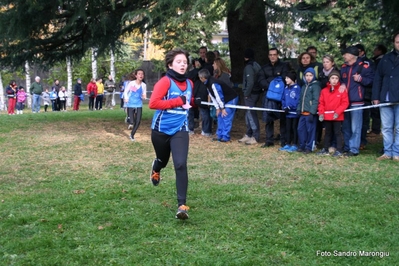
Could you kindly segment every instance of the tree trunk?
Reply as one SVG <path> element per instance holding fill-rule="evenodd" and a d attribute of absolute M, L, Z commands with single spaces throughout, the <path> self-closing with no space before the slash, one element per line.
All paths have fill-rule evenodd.
<path fill-rule="evenodd" d="M 110 73 L 114 81 L 116 80 L 115 65 L 115 58 L 113 49 L 111 47 L 110 62 Z M 112 95 L 112 106 L 114 106 L 116 105 L 115 100 L 115 90 L 114 88 Z"/>
<path fill-rule="evenodd" d="M 67 101 L 67 106 L 70 107 L 71 107 L 72 101 L 72 67 L 71 58 L 69 57 L 66 58 L 67 74 L 67 96 L 68 94 Z"/>
<path fill-rule="evenodd" d="M 115 63 L 115 58 L 114 51 L 115 50 L 111 49 L 110 54 L 110 75 L 111 75 L 113 80 L 115 81 L 116 80 Z"/>
<path fill-rule="evenodd" d="M 229 7 L 227 18 L 227 23 L 229 35 L 229 43 L 231 63 L 232 73 L 232 79 L 234 83 L 242 83 L 242 77 L 244 66 L 244 50 L 251 47 L 255 52 L 255 60 L 261 65 L 266 64 L 268 60 L 268 50 L 267 27 L 265 11 L 265 6 L 262 0 L 247 0 L 239 10 L 233 10 L 233 5 Z"/>
<path fill-rule="evenodd" d="M 92 48 L 92 78 L 97 79 L 97 50 L 96 48 Z"/>
<path fill-rule="evenodd" d="M 25 71 L 26 87 L 27 101 L 27 105 L 30 109 L 32 100 L 30 92 L 31 81 L 30 72 L 30 66 L 28 61 L 26 61 L 25 64 Z"/>

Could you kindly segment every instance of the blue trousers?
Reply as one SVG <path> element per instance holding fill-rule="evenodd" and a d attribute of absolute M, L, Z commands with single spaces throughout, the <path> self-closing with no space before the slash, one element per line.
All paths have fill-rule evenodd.
<path fill-rule="evenodd" d="M 32 112 L 39 112 L 40 110 L 40 100 L 41 100 L 40 98 L 41 96 L 37 94 L 33 94 L 32 101 Z"/>
<path fill-rule="evenodd" d="M 359 152 L 361 137 L 361 133 L 363 121 L 363 110 L 355 110 L 357 111 L 345 112 L 344 115 L 344 119 L 342 127 L 344 139 L 344 151 L 350 151 L 355 154 L 358 154 Z"/>
<path fill-rule="evenodd" d="M 230 131 L 231 131 L 234 118 L 236 109 L 234 108 L 225 108 L 226 113 L 227 111 L 227 116 L 222 117 L 222 115 L 220 112 L 217 118 L 218 120 L 218 125 L 216 133 L 218 139 L 223 139 L 221 140 L 229 141 L 230 139 Z M 232 100 L 226 103 L 226 104 L 237 105 L 238 101 L 238 97 L 237 97 Z"/>
<path fill-rule="evenodd" d="M 212 119 L 210 115 L 210 110 L 208 107 L 202 108 L 204 107 L 200 107 L 200 113 L 202 121 L 202 130 L 205 134 L 206 133 L 212 134 Z"/>
<path fill-rule="evenodd" d="M 249 137 L 254 137 L 259 143 L 260 133 L 260 128 L 259 121 L 256 110 L 247 110 L 245 116 L 245 120 L 247 129 L 246 134 Z M 254 107 L 255 107 L 261 95 L 257 94 L 251 94 L 250 96 L 244 99 L 245 106 Z"/>
<path fill-rule="evenodd" d="M 315 115 L 309 114 L 311 115 L 301 115 L 299 119 L 298 126 L 299 149 L 312 151 L 315 140 L 316 126 L 317 120 L 317 116 Z"/>

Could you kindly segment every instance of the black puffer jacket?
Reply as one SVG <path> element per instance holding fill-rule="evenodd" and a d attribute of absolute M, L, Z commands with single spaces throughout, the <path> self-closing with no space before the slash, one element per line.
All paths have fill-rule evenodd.
<path fill-rule="evenodd" d="M 274 78 L 278 76 L 282 76 L 284 80 L 290 68 L 289 64 L 280 60 L 279 60 L 273 65 L 269 63 L 263 66 L 262 67 L 258 73 L 258 75 L 257 79 L 258 83 L 262 88 L 262 90 L 267 91 L 268 88 L 270 83 Z"/>

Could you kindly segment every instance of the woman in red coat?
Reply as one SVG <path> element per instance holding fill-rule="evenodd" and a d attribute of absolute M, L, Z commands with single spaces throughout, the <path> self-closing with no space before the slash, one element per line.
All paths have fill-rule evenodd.
<path fill-rule="evenodd" d="M 94 101 L 97 96 L 97 87 L 96 82 L 94 78 L 92 78 L 90 82 L 87 86 L 87 92 L 89 99 L 89 110 L 93 110 L 94 106 Z"/>
<path fill-rule="evenodd" d="M 11 115 L 15 115 L 15 109 L 17 94 L 17 86 L 15 81 L 13 80 L 12 80 L 9 85 L 6 89 L 7 96 L 8 100 L 8 114 Z"/>
<path fill-rule="evenodd" d="M 319 118 L 320 121 L 324 121 L 325 130 L 324 147 L 321 151 L 316 154 L 321 155 L 329 155 L 328 149 L 330 145 L 333 134 L 336 138 L 337 144 L 337 148 L 333 156 L 337 157 L 342 156 L 343 140 L 341 132 L 342 121 L 344 120 L 344 111 L 349 107 L 348 93 L 346 89 L 343 93 L 339 91 L 340 83 L 340 74 L 337 70 L 333 70 L 329 75 L 329 81 L 326 87 L 321 91 L 320 95 L 318 108 Z"/>

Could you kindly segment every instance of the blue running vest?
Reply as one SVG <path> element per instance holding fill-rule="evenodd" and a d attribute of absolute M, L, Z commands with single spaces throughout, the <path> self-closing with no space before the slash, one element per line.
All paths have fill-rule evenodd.
<path fill-rule="evenodd" d="M 188 131 L 188 110 L 186 110 L 181 107 L 175 107 L 175 108 L 163 110 L 156 110 L 153 118 L 151 128 L 154 130 L 164 133 L 168 135 L 173 135 L 177 132 L 182 131 Z M 186 79 L 187 89 L 184 91 L 181 90 L 173 80 L 169 77 L 170 83 L 170 87 L 167 94 L 163 99 L 166 100 L 177 98 L 184 95 L 189 102 L 192 94 L 192 90 L 191 83 Z"/>

